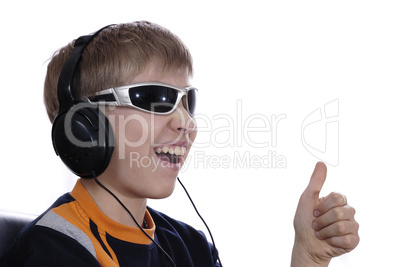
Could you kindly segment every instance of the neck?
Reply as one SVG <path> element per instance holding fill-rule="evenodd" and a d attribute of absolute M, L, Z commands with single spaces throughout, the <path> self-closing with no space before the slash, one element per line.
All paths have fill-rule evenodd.
<path fill-rule="evenodd" d="M 113 220 L 119 223 L 129 226 L 134 227 L 138 227 L 133 220 L 129 214 L 112 195 L 96 183 L 95 179 L 81 179 L 82 183 L 89 193 L 94 201 L 102 212 L 107 216 Z M 113 187 L 101 181 L 113 194 L 115 194 L 131 213 L 137 221 L 142 227 L 146 210 L 147 198 L 133 198 L 127 197 L 118 193 Z"/>

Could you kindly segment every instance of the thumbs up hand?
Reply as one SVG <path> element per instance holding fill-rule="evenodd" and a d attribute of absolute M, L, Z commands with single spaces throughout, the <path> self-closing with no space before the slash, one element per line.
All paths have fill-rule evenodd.
<path fill-rule="evenodd" d="M 327 266 L 332 258 L 351 251 L 358 245 L 359 241 L 358 230 L 359 226 L 354 217 L 355 212 L 354 208 L 348 205 L 346 197 L 338 193 L 332 193 L 323 198 L 319 198 L 319 195 L 326 178 L 327 169 L 324 163 L 318 162 L 311 177 L 309 184 L 301 196 L 299 202 L 294 219 L 295 237 L 295 241 L 292 256 L 292 267 L 313 266 Z"/>

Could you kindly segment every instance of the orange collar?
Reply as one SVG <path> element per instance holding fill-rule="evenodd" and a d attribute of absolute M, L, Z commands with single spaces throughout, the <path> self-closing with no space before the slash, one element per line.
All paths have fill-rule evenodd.
<path fill-rule="evenodd" d="M 138 228 L 133 227 L 122 224 L 117 222 L 113 220 L 107 216 L 101 211 L 79 179 L 75 186 L 70 194 L 78 203 L 77 208 L 83 211 L 79 213 L 84 219 L 89 218 L 97 225 L 100 233 L 106 232 L 110 235 L 116 238 L 127 242 L 141 244 L 150 244 L 151 240 Z M 143 229 L 154 239 L 155 228 L 155 224 L 150 214 L 147 209 L 144 218 L 149 228 L 150 229 Z"/>

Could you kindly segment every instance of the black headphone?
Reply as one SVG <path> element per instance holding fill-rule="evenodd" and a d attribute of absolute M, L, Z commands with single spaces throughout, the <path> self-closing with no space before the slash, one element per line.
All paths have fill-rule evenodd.
<path fill-rule="evenodd" d="M 79 37 L 75 42 L 74 47 L 63 67 L 59 77 L 57 89 L 57 95 L 59 103 L 59 111 L 53 123 L 52 130 L 52 142 L 56 153 L 70 170 L 75 174 L 84 178 L 91 178 L 100 175 L 107 167 L 110 161 L 114 147 L 114 135 L 108 120 L 96 105 L 83 102 L 75 102 L 73 94 L 73 82 L 75 75 L 79 75 L 79 66 L 82 58 L 82 54 L 87 45 L 103 30 L 112 25 L 108 25 L 92 34 Z"/>

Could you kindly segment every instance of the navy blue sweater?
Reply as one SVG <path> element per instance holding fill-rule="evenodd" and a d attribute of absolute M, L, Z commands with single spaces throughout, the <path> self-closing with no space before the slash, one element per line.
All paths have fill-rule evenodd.
<path fill-rule="evenodd" d="M 13 245 L 0 259 L 0 267 L 44 267 L 49 266 L 70 267 L 93 266 L 168 267 L 173 265 L 167 256 L 137 228 L 129 227 L 118 223 L 105 216 L 96 205 L 82 184 L 78 181 L 72 192 L 61 197 L 44 213 L 22 230 Z M 145 219 L 149 227 L 145 231 L 154 238 L 173 260 L 177 267 L 218 267 L 217 254 L 202 232 L 196 230 L 186 224 L 171 218 L 166 215 L 148 207 Z"/>

